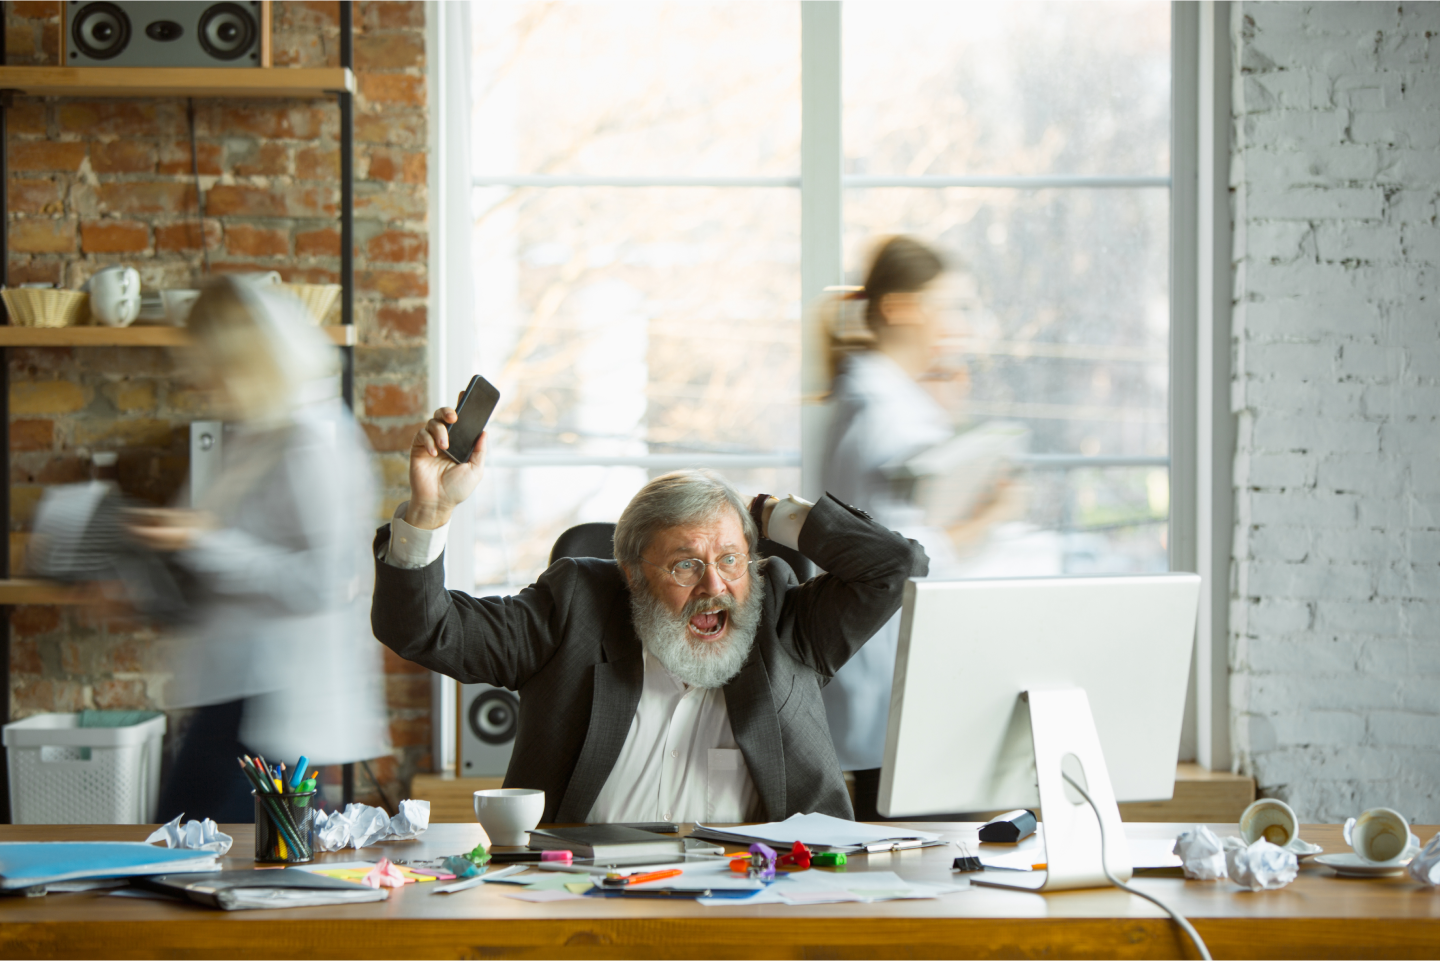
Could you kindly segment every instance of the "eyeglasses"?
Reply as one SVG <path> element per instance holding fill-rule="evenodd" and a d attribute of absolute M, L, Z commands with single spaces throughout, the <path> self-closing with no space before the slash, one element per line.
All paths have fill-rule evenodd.
<path fill-rule="evenodd" d="M 748 569 L 750 559 L 747 553 L 732 553 L 720 556 L 715 562 L 707 563 L 695 558 L 684 559 L 667 568 L 661 565 L 642 560 L 646 564 L 668 572 L 676 584 L 682 587 L 693 587 L 702 581 L 707 567 L 713 567 L 718 575 L 727 582 L 733 582 L 744 576 Z"/>

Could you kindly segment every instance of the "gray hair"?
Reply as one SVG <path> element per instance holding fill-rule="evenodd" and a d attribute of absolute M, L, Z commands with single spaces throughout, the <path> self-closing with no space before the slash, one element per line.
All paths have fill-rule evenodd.
<path fill-rule="evenodd" d="M 754 554 L 759 534 L 746 504 L 737 490 L 718 473 L 704 468 L 671 472 L 652 479 L 632 499 L 617 522 L 614 538 L 614 553 L 617 561 L 628 568 L 639 564 L 652 539 L 662 530 L 683 524 L 709 520 L 728 508 L 734 510 L 742 525 L 750 554 Z"/>

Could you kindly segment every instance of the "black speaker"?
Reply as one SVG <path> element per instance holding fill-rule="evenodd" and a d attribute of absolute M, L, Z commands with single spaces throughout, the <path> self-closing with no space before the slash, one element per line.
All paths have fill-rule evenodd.
<path fill-rule="evenodd" d="M 460 776 L 502 776 L 506 773 L 518 727 L 519 702 L 516 693 L 483 684 L 465 684 L 460 686 L 458 756 L 457 771 Z"/>
<path fill-rule="evenodd" d="M 146 67 L 269 67 L 270 12 L 268 0 L 245 2 L 198 2 L 191 0 L 70 0 L 66 5 L 64 63 L 70 66 Z"/>

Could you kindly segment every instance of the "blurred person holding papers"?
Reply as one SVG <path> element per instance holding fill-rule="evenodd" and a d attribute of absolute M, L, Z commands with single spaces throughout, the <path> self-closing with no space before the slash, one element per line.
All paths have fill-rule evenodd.
<path fill-rule="evenodd" d="M 251 787 L 235 764 L 236 755 L 260 753 L 277 761 L 307 754 L 315 764 L 345 763 L 377 756 L 389 750 L 380 653 L 364 622 L 364 598 L 369 585 L 363 533 L 375 504 L 366 444 L 340 397 L 336 351 L 310 321 L 304 306 L 275 286 L 223 277 L 204 289 L 186 323 L 197 342 L 201 378 L 217 390 L 233 432 L 224 440 L 222 473 L 192 508 L 132 511 L 129 537 L 166 558 L 185 575 L 189 610 L 174 651 L 167 707 L 197 707 L 161 791 L 158 814 L 161 823 L 181 814 L 228 823 L 253 821 Z"/>
<path fill-rule="evenodd" d="M 466 683 L 482 682 L 520 691 L 519 727 L 505 786 L 545 791 L 544 823 L 783 820 L 795 812 L 820 812 L 851 819 L 852 808 L 826 724 L 820 689 L 900 607 L 906 578 L 927 572 L 927 559 L 920 547 L 828 495 L 816 503 L 759 495 L 748 503 L 720 475 L 700 469 L 655 477 L 635 495 L 617 522 L 614 560 L 558 559 L 531 585 L 513 596 L 480 598 L 444 588 L 443 552 L 450 516 L 482 479 L 485 435 L 461 464 L 443 454 L 455 410 L 440 408 L 413 440 L 410 464 L 411 498 L 375 536 L 376 582 L 371 617 L 376 636 L 400 655 Z M 801 552 L 826 572 L 802 584 L 783 560 L 755 556 L 761 534 Z"/>
<path fill-rule="evenodd" d="M 822 468 L 823 488 L 873 514 L 878 522 L 920 542 L 931 559 L 931 572 L 942 577 L 956 560 L 946 532 L 926 522 L 925 509 L 898 492 L 889 470 L 912 456 L 949 440 L 956 432 L 950 416 L 916 380 L 933 365 L 941 334 L 940 313 L 934 300 L 946 268 L 940 256 L 924 244 L 905 236 L 893 236 L 879 242 L 862 288 L 845 294 L 830 306 L 831 361 L 835 374 L 829 402 L 831 410 Z M 877 820 L 876 802 L 885 741 L 900 619 L 898 611 L 836 676 L 823 695 L 829 727 L 843 770 L 854 771 L 856 816 L 862 820 Z"/>

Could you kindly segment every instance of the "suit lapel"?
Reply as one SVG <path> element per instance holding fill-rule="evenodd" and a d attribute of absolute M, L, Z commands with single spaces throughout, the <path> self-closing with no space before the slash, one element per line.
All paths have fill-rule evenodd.
<path fill-rule="evenodd" d="M 579 823 L 585 821 L 621 753 L 642 694 L 644 675 L 641 645 L 631 622 L 628 593 L 621 591 L 607 621 L 602 644 L 606 660 L 594 665 L 593 698 L 585 741 L 555 819 L 561 823 Z"/>
<path fill-rule="evenodd" d="M 741 672 L 725 686 L 726 705 L 733 734 L 749 768 L 752 779 L 764 805 L 767 819 L 780 820 L 786 817 L 787 786 L 782 737 L 767 671 L 760 653 L 762 638 L 757 636 L 756 645 Z M 768 626 L 762 626 L 761 633 L 768 631 Z"/>

